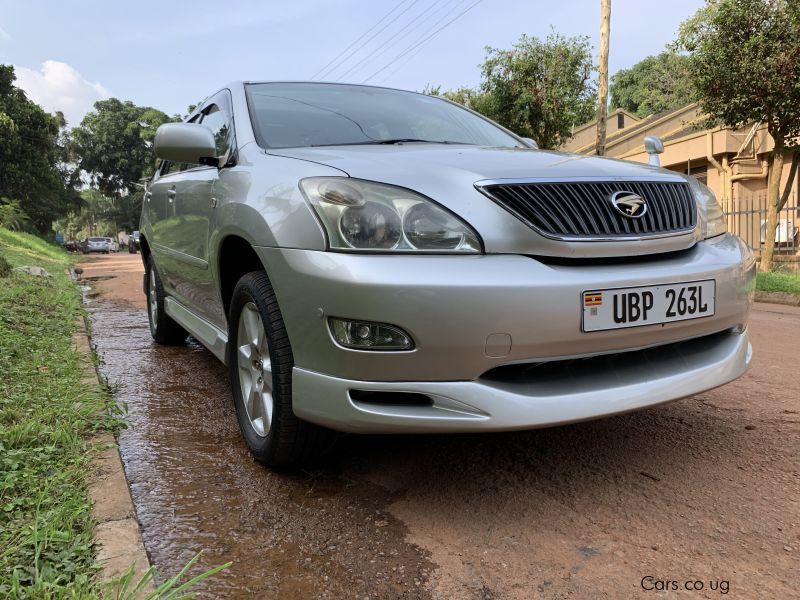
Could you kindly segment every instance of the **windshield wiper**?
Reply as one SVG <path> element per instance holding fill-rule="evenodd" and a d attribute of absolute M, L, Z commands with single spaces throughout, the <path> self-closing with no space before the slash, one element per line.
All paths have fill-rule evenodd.
<path fill-rule="evenodd" d="M 378 140 L 374 143 L 379 144 L 387 144 L 385 145 L 404 143 L 424 143 L 445 144 L 449 144 L 458 143 L 460 142 L 444 141 L 440 141 L 423 139 L 405 138 L 397 138 L 393 139 Z"/>
<path fill-rule="evenodd" d="M 418 143 L 441 144 L 469 144 L 466 142 L 450 141 L 446 140 L 442 141 L 411 138 L 393 138 L 389 139 L 383 139 L 367 140 L 355 142 L 350 142 L 323 144 L 312 144 L 311 147 L 338 146 L 367 145 L 390 145 L 404 143 Z"/>

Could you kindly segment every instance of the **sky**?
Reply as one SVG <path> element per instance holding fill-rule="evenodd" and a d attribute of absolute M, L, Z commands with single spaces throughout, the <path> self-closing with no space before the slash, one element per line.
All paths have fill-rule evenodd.
<path fill-rule="evenodd" d="M 134 2 L 35 0 L 0 0 L 0 63 L 15 65 L 19 86 L 48 111 L 63 110 L 70 125 L 76 126 L 97 100 L 113 96 L 177 115 L 232 80 L 304 80 L 315 78 L 382 85 L 420 91 L 428 84 L 444 89 L 478 85 L 485 46 L 508 49 L 523 33 L 544 39 L 551 29 L 565 35 L 588 35 L 596 59 L 599 42 L 600 0 L 366 0 L 216 1 L 196 0 L 192 2 L 138 0 Z M 612 0 L 609 70 L 611 74 L 661 50 L 675 38 L 680 23 L 702 6 L 703 0 Z M 319 71 L 339 55 L 327 71 Z"/>

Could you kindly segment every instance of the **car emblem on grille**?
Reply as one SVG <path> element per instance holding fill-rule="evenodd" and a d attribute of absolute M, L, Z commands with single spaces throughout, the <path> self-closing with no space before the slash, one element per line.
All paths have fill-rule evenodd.
<path fill-rule="evenodd" d="M 623 215 L 630 218 L 641 218 L 647 211 L 647 205 L 645 199 L 639 195 L 629 191 L 618 191 L 611 194 L 610 199 L 611 203 L 616 210 Z"/>

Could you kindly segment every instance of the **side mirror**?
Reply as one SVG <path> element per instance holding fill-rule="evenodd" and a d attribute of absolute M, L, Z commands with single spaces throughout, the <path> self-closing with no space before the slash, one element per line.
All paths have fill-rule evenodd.
<path fill-rule="evenodd" d="M 644 139 L 644 147 L 649 156 L 649 164 L 655 166 L 660 166 L 660 159 L 658 155 L 664 152 L 664 148 L 663 141 L 657 136 L 646 136 Z"/>
<path fill-rule="evenodd" d="M 155 153 L 158 158 L 174 162 L 192 164 L 204 164 L 218 166 L 216 155 L 217 150 L 213 133 L 209 128 L 201 124 L 187 123 L 168 123 L 160 126 L 157 130 L 154 141 Z"/>
<path fill-rule="evenodd" d="M 521 138 L 529 147 L 534 149 L 538 149 L 539 147 L 537 143 L 534 139 L 528 137 L 524 137 L 522 138 Z"/>

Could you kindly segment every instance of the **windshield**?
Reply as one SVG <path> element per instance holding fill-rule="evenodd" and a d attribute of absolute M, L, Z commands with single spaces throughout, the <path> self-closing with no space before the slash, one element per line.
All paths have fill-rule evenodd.
<path fill-rule="evenodd" d="M 88 238 L 88 241 L 95 243 L 98 242 L 105 242 L 107 241 L 106 238 L 90 237 L 92 238 Z"/>
<path fill-rule="evenodd" d="M 413 142 L 455 143 L 499 147 L 523 147 L 519 141 L 491 122 L 443 99 L 411 92 L 366 86 L 313 83 L 263 83 L 246 85 L 251 116 L 258 141 L 262 147 L 275 148 Z"/>

